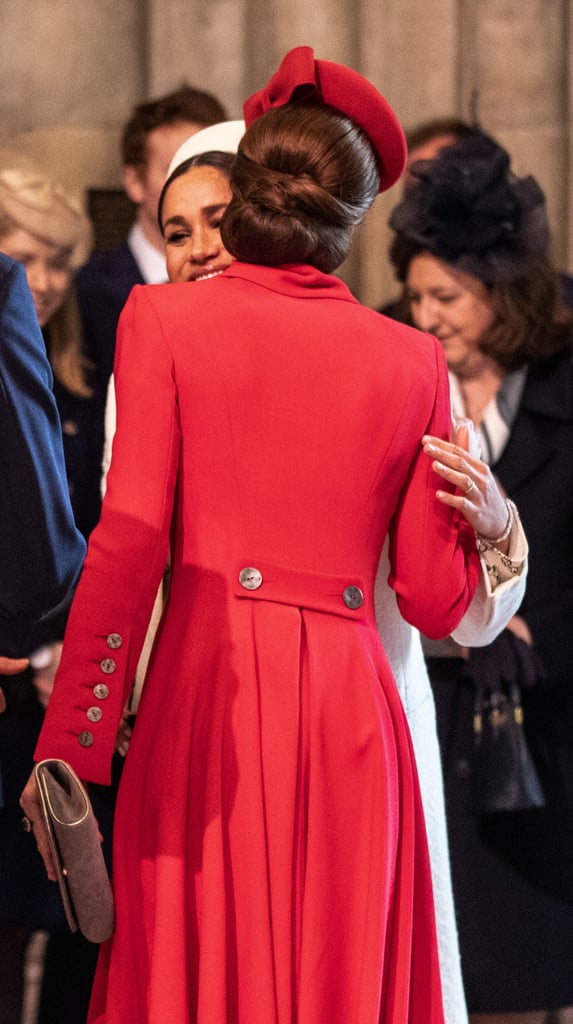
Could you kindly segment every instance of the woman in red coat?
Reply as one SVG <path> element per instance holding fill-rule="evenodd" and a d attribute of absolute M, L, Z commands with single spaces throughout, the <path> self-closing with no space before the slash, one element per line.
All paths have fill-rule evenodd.
<path fill-rule="evenodd" d="M 118 798 L 114 851 L 115 933 L 102 949 L 89 1018 L 91 1024 L 405 1024 L 441 1024 L 443 1018 L 426 840 L 410 739 L 400 699 L 376 629 L 372 589 L 384 537 L 390 535 L 391 577 L 402 614 L 426 634 L 442 637 L 455 628 L 471 599 L 479 571 L 475 537 L 451 509 L 474 507 L 475 527 L 493 536 L 505 526 L 505 506 L 486 513 L 475 459 L 444 455 L 442 500 L 436 499 L 434 468 L 422 447 L 423 434 L 449 435 L 450 411 L 445 361 L 435 340 L 364 309 L 330 272 L 345 258 L 353 231 L 380 190 L 394 183 L 404 164 L 401 128 L 380 94 L 357 73 L 314 57 L 306 46 L 289 54 L 267 88 L 244 104 L 248 126 L 230 182 L 234 197 L 222 220 L 223 241 L 236 260 L 224 272 L 196 283 L 135 288 L 121 318 L 115 369 L 118 421 L 102 519 L 94 533 L 66 635 L 63 658 L 36 757 L 63 756 L 84 779 L 106 782 L 118 722 L 135 668 L 170 544 L 172 573 L 169 597 L 155 643 Z M 22 799 L 49 865 L 31 782 Z"/>

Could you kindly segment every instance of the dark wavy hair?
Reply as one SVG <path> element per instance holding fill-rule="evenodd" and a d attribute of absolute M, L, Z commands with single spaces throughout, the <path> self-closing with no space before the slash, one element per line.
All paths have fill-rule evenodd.
<path fill-rule="evenodd" d="M 490 299 L 494 315 L 494 321 L 489 329 L 485 331 L 480 340 L 480 350 L 495 361 L 507 372 L 544 360 L 561 351 L 572 348 L 572 318 L 563 300 L 558 276 L 549 262 L 538 261 L 532 264 L 527 274 L 510 282 L 502 282 L 490 288 Z"/>
<path fill-rule="evenodd" d="M 379 179 L 376 155 L 365 133 L 349 118 L 329 106 L 308 104 L 286 105 L 271 110 L 251 124 L 241 142 L 230 180 L 233 197 L 223 216 L 221 230 L 223 244 L 234 257 L 245 262 L 274 266 L 305 261 L 325 272 L 331 272 L 341 264 L 348 253 L 354 229 L 359 225 L 378 193 Z"/>
<path fill-rule="evenodd" d="M 501 146 L 478 128 L 441 152 L 433 160 L 416 163 L 410 168 L 415 180 L 391 215 L 389 222 L 395 233 L 390 249 L 390 257 L 398 279 L 405 283 L 411 261 L 418 255 L 426 253 L 479 280 L 487 287 L 495 322 L 480 338 L 480 349 L 507 371 L 544 359 L 571 345 L 571 320 L 562 300 L 558 278 L 549 257 L 549 234 L 543 193 L 533 177 L 518 178 L 511 172 L 508 154 Z M 412 321 L 406 289 L 400 301 L 400 318 Z"/>
<path fill-rule="evenodd" d="M 194 155 L 185 160 L 175 168 L 164 184 L 159 198 L 157 218 L 160 230 L 163 235 L 162 214 L 165 196 L 172 182 L 187 172 L 190 168 L 205 166 L 212 167 L 222 172 L 226 178 L 230 181 L 231 170 L 236 159 L 235 154 L 214 150 Z"/>

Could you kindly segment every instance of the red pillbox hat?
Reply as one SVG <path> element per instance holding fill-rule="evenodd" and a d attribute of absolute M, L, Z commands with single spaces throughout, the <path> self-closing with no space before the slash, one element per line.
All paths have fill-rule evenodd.
<path fill-rule="evenodd" d="M 373 85 L 359 73 L 345 66 L 325 60 L 314 60 L 314 50 L 307 45 L 290 50 L 266 86 L 246 100 L 243 109 L 246 127 L 271 109 L 285 105 L 313 101 L 332 106 L 355 121 L 366 133 L 379 158 L 380 166 L 380 192 L 387 190 L 397 181 L 405 167 L 407 152 L 405 137 L 398 118 L 388 103 Z"/>

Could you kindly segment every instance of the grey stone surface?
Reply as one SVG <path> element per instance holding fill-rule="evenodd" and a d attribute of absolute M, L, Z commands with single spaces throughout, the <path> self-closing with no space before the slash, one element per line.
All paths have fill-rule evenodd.
<path fill-rule="evenodd" d="M 134 104 L 175 87 L 184 80 L 215 93 L 225 104 L 231 117 L 240 116 L 243 98 L 263 84 L 290 46 L 312 44 L 318 57 L 345 62 L 366 74 L 390 100 L 407 128 L 427 118 L 453 113 L 468 118 L 475 95 L 482 124 L 509 147 L 521 172 L 533 173 L 546 190 L 558 264 L 573 269 L 573 221 L 570 197 L 573 184 L 573 57 L 567 32 L 573 21 L 573 0 L 418 0 L 216 0 L 0 0 L 0 145 L 16 144 L 41 161 L 69 187 L 81 193 L 89 186 L 112 187 L 119 183 L 118 139 L 121 126 Z M 396 185 L 389 195 L 380 198 L 359 237 L 355 253 L 341 273 L 365 302 L 377 306 L 396 290 L 387 264 L 387 215 L 400 193 Z"/>

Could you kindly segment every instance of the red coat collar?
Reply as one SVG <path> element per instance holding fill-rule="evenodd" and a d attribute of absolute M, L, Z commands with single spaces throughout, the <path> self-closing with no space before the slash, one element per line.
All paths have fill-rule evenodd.
<path fill-rule="evenodd" d="M 289 264 L 276 267 L 265 266 L 234 261 L 221 276 L 244 279 L 257 284 L 268 290 L 303 298 L 328 298 L 356 303 L 358 301 L 343 282 L 335 276 L 323 273 L 309 264 Z"/>

